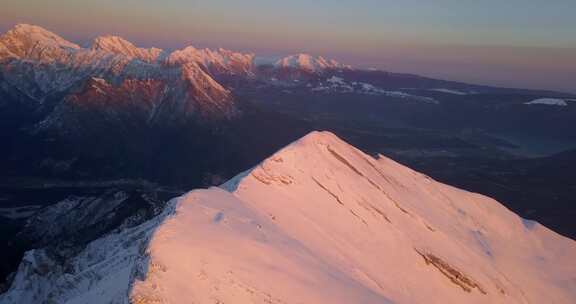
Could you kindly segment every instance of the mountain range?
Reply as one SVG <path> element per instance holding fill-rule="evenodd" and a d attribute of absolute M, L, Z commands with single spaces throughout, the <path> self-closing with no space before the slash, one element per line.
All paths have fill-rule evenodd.
<path fill-rule="evenodd" d="M 564 235 L 576 238 L 573 206 L 576 193 L 574 170 L 569 170 L 576 159 L 576 95 L 531 89 L 500 88 L 379 70 L 361 69 L 319 56 L 296 54 L 271 60 L 252 53 L 186 47 L 172 51 L 139 47 L 120 37 L 106 34 L 86 44 L 71 42 L 39 26 L 20 24 L 0 36 L 0 205 L 0 247 L 0 292 L 12 288 L 2 299 L 25 303 L 30 295 L 47 302 L 86 301 L 88 287 L 123 303 L 130 296 L 150 301 L 157 293 L 138 275 L 151 265 L 141 250 L 152 248 L 155 233 L 188 198 L 168 200 L 191 189 L 220 185 L 231 179 L 224 187 L 193 191 L 189 199 L 202 201 L 191 209 L 211 208 L 215 197 L 224 204 L 243 201 L 235 211 L 247 216 L 249 222 L 266 222 L 265 231 L 277 242 L 298 242 L 300 247 L 269 247 L 253 253 L 277 255 L 285 249 L 300 257 L 285 257 L 288 264 L 311 269 L 292 274 L 324 282 L 325 290 L 342 288 L 341 296 L 380 302 L 410 302 L 415 289 L 444 290 L 440 299 L 453 301 L 500 302 L 540 299 L 542 292 L 511 285 L 542 286 L 561 303 L 573 299 L 566 273 L 554 267 L 570 262 L 551 263 L 574 255 L 572 243 L 534 222 L 523 220 L 490 199 L 439 184 L 411 171 L 381 155 L 417 169 L 437 180 L 494 197 L 522 217 L 534 219 Z M 337 205 L 346 216 L 341 218 L 354 234 L 344 232 L 326 245 L 318 235 L 293 231 L 269 217 L 275 207 L 249 193 L 269 193 L 279 200 L 288 192 L 294 191 L 282 213 L 304 216 L 309 222 L 294 221 L 293 226 L 328 231 L 336 229 L 330 219 L 307 203 L 310 196 L 328 211 Z M 391 238 L 401 243 L 408 258 L 397 261 L 413 274 L 430 280 L 431 286 L 394 285 L 380 275 L 384 267 L 359 261 L 377 261 L 377 253 L 390 251 Z M 294 296 L 244 277 L 231 279 L 260 297 L 279 292 L 283 301 L 292 301 Z M 361 255 L 350 248 L 369 248 L 349 238 L 371 234 L 375 231 L 396 231 L 373 239 L 383 250 Z M 461 201 L 486 204 L 497 215 L 483 226 L 502 225 L 505 236 L 480 225 L 488 217 L 479 207 L 471 211 L 461 206 Z M 337 297 L 326 293 L 315 294 L 292 277 L 290 283 L 312 299 Z M 296 149 L 298 157 L 284 164 L 305 171 L 283 173 L 284 152 Z M 210 271 L 205 287 L 216 289 L 222 277 Z M 236 247 L 240 239 L 261 237 L 250 230 L 225 244 Z M 359 152 L 330 133 L 314 133 L 298 141 L 313 130 L 328 130 L 365 152 Z M 339 258 L 317 247 L 321 245 L 343 252 Z M 508 262 L 512 254 L 526 254 L 527 260 Z M 213 297 L 230 299 L 233 293 L 227 284 L 226 291 Z M 500 263 L 518 266 L 527 272 L 499 268 Z M 461 256 L 440 247 L 465 248 Z M 257 183 L 250 192 L 242 190 L 243 183 Z M 226 215 L 210 214 L 226 226 Z M 430 235 L 443 241 L 415 241 Z M 115 274 L 125 279 L 120 283 L 107 279 Z M 400 268 L 392 268 L 399 281 L 403 282 Z M 503 247 L 506 242 L 515 242 L 512 252 Z M 475 261 L 482 269 L 467 266 L 465 261 Z M 142 286 L 142 294 L 132 292 L 134 286 Z M 490 261 L 499 254 L 506 262 Z M 36 286 L 33 292 L 21 293 L 29 286 Z M 383 217 L 382 223 L 374 224 L 372 218 Z M 291 146 L 274 155 L 279 149 L 296 140 Z M 318 176 L 309 168 L 316 168 L 325 175 Z M 262 275 L 270 271 L 254 265 Z M 413 225 L 428 231 L 412 232 Z M 438 216 L 435 209 L 450 210 Z M 331 173 L 350 170 L 345 176 Z M 191 224 L 206 228 L 195 219 Z M 407 219 L 398 216 L 404 208 Z M 333 154 L 326 146 L 338 147 Z M 290 187 L 307 184 L 308 189 Z M 392 208 L 395 199 L 401 208 Z M 229 239 L 225 231 L 216 232 Z"/>
<path fill-rule="evenodd" d="M 142 163 L 128 164 L 126 154 L 147 149 L 154 141 L 163 142 L 172 131 L 180 129 L 200 137 L 230 137 L 228 129 L 238 129 L 238 122 L 263 119 L 261 112 L 310 114 L 317 117 L 334 111 L 336 119 L 367 120 L 393 127 L 484 129 L 500 133 L 528 132 L 574 138 L 570 127 L 574 112 L 575 96 L 558 92 L 496 88 L 434 79 L 413 75 L 359 69 L 319 56 L 300 54 L 269 61 L 254 55 L 225 50 L 198 49 L 192 46 L 170 52 L 155 48 L 140 48 L 120 37 L 107 35 L 95 38 L 89 46 L 84 48 L 38 26 L 20 24 L 0 36 L 0 122 L 3 130 L 0 135 L 13 147 L 2 158 L 11 160 L 19 172 L 27 171 L 63 177 L 74 175 L 84 169 L 59 170 L 69 164 L 105 162 L 97 167 L 124 167 L 123 174 L 158 180 L 158 173 L 127 172 L 144 167 Z M 33 149 L 47 152 L 41 160 L 22 156 L 21 149 Z M 38 163 L 47 159 L 64 165 L 51 169 Z M 194 140 L 184 135 L 169 141 L 187 143 Z M 57 149 L 64 146 L 76 151 L 70 155 Z M 282 145 L 277 144 L 260 155 L 269 154 Z M 288 137 L 293 140 L 306 133 L 299 131 Z M 213 145 L 224 145 L 232 139 L 222 139 Z M 259 159 L 250 159 L 242 165 L 255 164 Z M 542 103 L 538 100 L 557 100 L 557 103 Z M 114 177 L 112 172 L 106 171 L 99 175 Z M 547 123 L 533 123 L 534 119 L 547 120 Z M 141 162 L 153 163 L 148 156 Z M 512 112 L 517 119 L 510 120 Z"/>

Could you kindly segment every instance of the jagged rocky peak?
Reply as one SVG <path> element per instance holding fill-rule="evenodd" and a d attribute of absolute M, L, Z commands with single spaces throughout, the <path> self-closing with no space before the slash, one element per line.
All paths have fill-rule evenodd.
<path fill-rule="evenodd" d="M 314 56 L 307 54 L 300 53 L 302 54 L 293 55 L 282 58 L 278 60 L 275 64 L 276 67 L 283 68 L 293 68 L 306 70 L 310 72 L 319 72 L 328 69 L 349 69 L 350 66 L 342 64 L 332 59 L 326 59 L 321 56 Z"/>
<path fill-rule="evenodd" d="M 68 41 L 57 35 L 41 27 L 27 24 L 18 24 L 13 28 L 0 36 L 0 55 L 13 57 L 21 59 L 48 60 L 56 56 L 62 55 L 62 51 L 81 49 L 78 45 Z"/>
<path fill-rule="evenodd" d="M 81 48 L 39 27 L 30 25 L 19 25 L 0 37 L 0 59 L 5 59 L 0 67 L 0 71 L 11 69 L 2 76 L 18 84 L 18 87 L 41 102 L 51 93 L 60 92 L 66 95 L 42 121 L 58 123 L 42 123 L 42 126 L 62 126 L 60 131 L 70 133 L 66 129 L 78 129 L 75 122 L 71 125 L 63 124 L 63 121 L 76 121 L 79 112 L 69 107 L 77 106 L 82 107 L 88 105 L 101 106 L 103 122 L 111 120 L 106 116 L 124 114 L 129 115 L 127 108 L 121 105 L 129 104 L 133 108 L 138 108 L 159 120 L 164 119 L 185 123 L 198 114 L 212 120 L 232 117 L 239 113 L 231 92 L 218 83 L 208 69 L 200 67 L 198 60 L 184 60 L 173 66 L 165 64 L 166 53 L 157 48 L 140 48 L 118 36 L 102 36 L 95 39 L 90 48 Z M 242 56 L 232 52 L 203 50 L 204 54 L 213 61 L 240 70 L 250 70 L 239 63 Z"/>
<path fill-rule="evenodd" d="M 216 50 L 206 49 L 208 48 L 198 49 L 192 46 L 185 47 L 186 48 L 172 52 L 165 61 L 169 64 L 180 64 L 194 62 L 204 67 L 212 73 L 218 74 L 220 73 L 246 75 L 252 73 L 253 63 L 255 55 L 247 52 L 247 54 L 224 49 L 220 48 Z"/>
<path fill-rule="evenodd" d="M 382 156 L 372 158 L 328 132 L 313 132 L 276 153 L 254 168 L 239 175 L 220 187 L 193 191 L 170 202 L 162 214 L 138 226 L 113 233 L 91 243 L 81 252 L 67 258 L 65 267 L 41 250 L 35 250 L 26 254 L 10 290 L 0 297 L 2 303 L 42 302 L 48 299 L 58 303 L 269 303 L 574 303 L 576 299 L 576 266 L 572 260 L 576 253 L 576 243 L 555 233 L 536 223 L 522 219 L 492 199 L 442 184 Z"/>
<path fill-rule="evenodd" d="M 215 114 L 230 118 L 235 116 L 239 113 L 231 91 L 227 89 L 215 80 L 195 62 L 187 62 L 180 65 L 181 73 L 181 80 L 185 82 L 186 93 L 189 97 L 198 101 L 200 106 L 196 107 L 205 115 L 209 116 Z"/>
<path fill-rule="evenodd" d="M 146 62 L 156 62 L 163 52 L 163 50 L 158 48 L 141 48 L 137 47 L 130 42 L 118 36 L 110 35 L 101 36 L 94 39 L 91 49 L 100 51 L 104 51 L 123 55 L 132 58 L 139 59 Z"/>

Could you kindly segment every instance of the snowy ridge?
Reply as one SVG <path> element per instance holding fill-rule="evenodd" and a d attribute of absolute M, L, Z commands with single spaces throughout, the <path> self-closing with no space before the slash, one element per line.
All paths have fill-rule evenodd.
<path fill-rule="evenodd" d="M 221 48 L 216 50 L 204 49 L 197 49 L 192 46 L 168 54 L 157 48 L 141 48 L 120 37 L 110 35 L 97 37 L 90 48 L 83 48 L 57 35 L 37 26 L 22 24 L 16 26 L 0 37 L 0 72 L 7 83 L 41 104 L 48 95 L 66 92 L 81 86 L 81 82 L 91 78 L 102 78 L 109 82 L 120 83 L 127 79 L 151 79 L 165 81 L 174 79 L 175 70 L 179 69 L 186 75 L 197 75 L 201 78 L 189 82 L 195 87 L 194 91 L 199 93 L 200 98 L 215 104 L 228 103 L 230 92 L 220 85 L 219 81 L 226 81 L 231 76 L 243 77 L 247 80 L 254 80 L 266 82 L 276 79 L 287 79 L 295 81 L 310 80 L 310 77 L 327 70 L 351 68 L 335 61 L 303 54 L 287 57 L 270 66 L 270 70 L 255 63 L 255 55 L 231 51 Z M 205 74 L 198 71 L 191 73 L 192 69 L 204 70 Z M 216 100 L 224 95 L 225 100 Z M 194 107 L 202 109 L 201 104 Z"/>
<path fill-rule="evenodd" d="M 38 26 L 26 24 L 18 24 L 12 29 L 0 36 L 0 59 L 6 58 L 50 60 L 57 56 L 61 56 L 63 52 L 70 50 L 80 49 L 79 46 L 66 40 L 61 37 Z"/>
<path fill-rule="evenodd" d="M 326 59 L 321 56 L 312 56 L 308 54 L 296 54 L 298 55 L 293 55 L 282 58 L 275 62 L 274 66 L 277 68 L 287 68 L 300 69 L 305 70 L 309 72 L 314 72 L 314 73 L 329 69 L 349 69 L 352 67 L 345 65 L 341 64 L 334 60 L 330 60 Z"/>
<path fill-rule="evenodd" d="M 55 94 L 65 96 L 40 124 L 40 127 L 55 126 L 62 126 L 61 130 L 78 130 L 65 126 L 64 120 L 72 121 L 77 120 L 77 116 L 81 109 L 91 107 L 105 114 L 104 120 L 113 121 L 123 115 L 125 120 L 129 115 L 122 106 L 129 103 L 136 113 L 145 112 L 142 116 L 150 116 L 152 120 L 182 121 L 194 115 L 210 119 L 230 118 L 238 113 L 231 92 L 218 83 L 215 79 L 196 62 L 183 62 L 173 65 L 164 64 L 165 52 L 156 48 L 145 49 L 137 47 L 128 41 L 116 36 L 103 36 L 95 39 L 90 49 L 82 48 L 40 27 L 28 25 L 18 25 L 0 37 L 0 55 L 9 60 L 3 61 L 0 70 L 3 81 L 42 105 L 46 97 Z M 235 58 L 236 54 L 221 52 Z M 158 88 L 163 89 L 156 92 L 149 91 Z M 93 79 L 101 79 L 98 84 Z"/>
<path fill-rule="evenodd" d="M 231 117 L 238 113 L 233 102 L 233 97 L 230 91 L 225 88 L 221 85 L 195 63 L 182 64 L 181 71 L 181 79 L 185 81 L 186 85 L 186 94 L 189 99 L 194 99 L 199 100 L 206 106 L 205 110 L 214 112 L 215 113 L 224 113 L 226 116 Z"/>
<path fill-rule="evenodd" d="M 164 50 L 157 48 L 151 48 L 147 49 L 143 48 L 139 48 L 135 46 L 130 42 L 120 37 L 116 36 L 102 36 L 96 38 L 93 42 L 91 49 L 98 51 L 102 51 L 124 55 L 130 58 L 134 58 L 139 59 L 143 61 L 151 63 L 156 62 Z"/>
<path fill-rule="evenodd" d="M 576 243 L 555 233 L 536 223 L 522 219 L 492 199 L 442 184 L 382 156 L 374 159 L 327 132 L 314 132 L 283 149 L 252 169 L 237 176 L 219 188 L 196 190 L 170 202 L 163 214 L 139 226 L 119 231 L 94 242 L 68 262 L 68 269 L 51 269 L 51 259 L 40 251 L 29 252 L 21 265 L 11 290 L 0 296 L 1 303 L 48 302 L 67 303 L 268 303 L 573 303 L 576 299 Z"/>
<path fill-rule="evenodd" d="M 217 50 L 203 49 L 197 49 L 192 46 L 189 46 L 181 50 L 177 50 L 171 53 L 166 60 L 167 64 L 173 64 L 196 63 L 204 67 L 211 72 L 217 74 L 221 73 L 226 74 L 235 74 L 249 76 L 253 75 L 253 68 L 254 54 L 245 54 L 228 50 L 221 48 Z"/>
<path fill-rule="evenodd" d="M 157 226 L 169 215 L 173 212 L 176 199 L 168 204 L 160 215 L 140 225 L 112 233 L 87 245 L 85 249 L 64 264 L 44 249 L 38 249 L 29 251 L 25 254 L 9 291 L 0 295 L 0 303 L 71 303 L 86 304 L 109 303 L 130 303 L 127 296 L 131 287 L 130 282 L 134 281 L 137 276 L 142 276 L 145 272 L 147 262 L 144 253 L 147 242 Z"/>

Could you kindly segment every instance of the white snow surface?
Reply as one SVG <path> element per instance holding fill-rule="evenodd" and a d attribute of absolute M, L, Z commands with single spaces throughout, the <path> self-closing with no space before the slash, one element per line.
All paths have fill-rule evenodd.
<path fill-rule="evenodd" d="M 68 270 L 50 268 L 50 259 L 36 251 L 27 253 L 11 289 L 0 297 L 2 303 L 55 303 L 267 303 L 576 303 L 576 242 L 561 236 L 534 222 L 522 219 L 491 198 L 447 186 L 384 157 L 372 158 L 327 132 L 313 132 L 278 152 L 254 168 L 237 176 L 219 188 L 196 190 L 171 201 L 163 214 L 137 227 L 117 232 L 92 243 L 76 257 L 68 261 Z"/>
<path fill-rule="evenodd" d="M 213 74 L 200 63 L 194 60 L 184 60 L 172 65 L 167 60 L 166 53 L 156 48 L 140 48 L 118 36 L 103 36 L 96 38 L 90 48 L 82 48 L 38 26 L 20 24 L 0 36 L 0 65 L 5 81 L 41 104 L 49 94 L 66 91 L 88 80 L 94 84 L 83 87 L 89 90 L 93 89 L 96 94 L 82 100 L 83 104 L 88 100 L 99 102 L 113 99 L 115 94 L 117 99 L 127 99 L 116 96 L 128 90 L 133 90 L 139 92 L 151 92 L 150 103 L 161 106 L 169 100 L 180 106 L 177 115 L 194 112 L 209 116 L 231 117 L 238 113 L 232 94 L 213 78 Z M 61 114 L 71 112 L 57 107 L 39 126 L 49 126 L 52 122 L 61 123 Z M 219 53 L 234 58 L 240 55 L 220 48 Z M 231 68 L 245 69 L 240 65 L 235 65 L 236 61 L 231 59 L 227 62 Z M 154 117 L 157 113 L 154 108 L 150 110 L 150 117 Z M 163 86 L 167 89 L 154 90 L 154 85 Z M 146 107 L 145 103 L 140 103 L 139 107 Z M 130 94 L 138 99 L 141 95 Z"/>
<path fill-rule="evenodd" d="M 135 58 L 147 62 L 152 63 L 157 61 L 164 50 L 157 48 L 139 48 L 135 46 L 130 42 L 120 37 L 111 35 L 101 36 L 94 39 L 91 49 L 98 51 L 102 51 L 119 54 L 126 56 L 131 59 Z"/>
<path fill-rule="evenodd" d="M 527 105 L 533 105 L 537 104 L 542 105 L 564 106 L 566 106 L 568 105 L 566 101 L 562 99 L 556 98 L 540 98 L 524 103 Z"/>
<path fill-rule="evenodd" d="M 314 56 L 307 54 L 300 54 L 287 56 L 276 61 L 275 66 L 278 68 L 291 68 L 302 69 L 311 72 L 320 72 L 327 69 L 348 69 L 352 67 L 342 64 L 332 59 L 326 59 L 321 56 Z"/>
<path fill-rule="evenodd" d="M 48 57 L 65 50 L 81 49 L 78 45 L 74 44 L 51 32 L 46 30 L 41 27 L 27 24 L 18 24 L 13 28 L 0 36 L 0 59 L 7 57 L 32 57 L 37 58 Z"/>
<path fill-rule="evenodd" d="M 254 66 L 254 54 L 246 54 L 232 51 L 221 48 L 216 50 L 204 49 L 197 49 L 191 45 L 181 50 L 177 50 L 171 53 L 166 60 L 167 63 L 172 64 L 180 64 L 190 62 L 194 62 L 205 67 L 212 72 L 217 74 L 221 73 L 243 75 L 252 75 Z"/>
<path fill-rule="evenodd" d="M 470 93 L 458 90 L 442 88 L 437 88 L 435 89 L 431 89 L 431 91 L 434 91 L 448 94 L 459 95 L 467 95 Z"/>

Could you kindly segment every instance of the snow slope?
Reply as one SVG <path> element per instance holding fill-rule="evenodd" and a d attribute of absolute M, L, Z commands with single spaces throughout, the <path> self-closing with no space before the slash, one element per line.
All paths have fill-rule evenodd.
<path fill-rule="evenodd" d="M 166 59 L 166 63 L 173 65 L 188 63 L 196 63 L 215 75 L 222 74 L 252 76 L 254 72 L 253 69 L 254 54 L 245 54 L 228 50 L 221 48 L 217 50 L 203 49 L 197 49 L 192 46 L 189 46 L 181 50 L 177 50 L 171 53 Z"/>
<path fill-rule="evenodd" d="M 540 98 L 524 103 L 527 105 L 543 105 L 562 106 L 566 106 L 568 105 L 565 100 L 556 98 Z"/>
<path fill-rule="evenodd" d="M 151 48 L 147 49 L 143 48 L 139 48 L 135 46 L 130 42 L 120 37 L 108 35 L 109 36 L 101 36 L 94 39 L 91 49 L 93 50 L 102 51 L 113 53 L 120 54 L 132 59 L 132 58 L 139 59 L 143 61 L 151 63 L 156 62 L 163 51 L 158 48 Z"/>
<path fill-rule="evenodd" d="M 26 58 L 38 60 L 51 60 L 55 57 L 59 57 L 71 50 L 81 49 L 78 45 L 70 42 L 57 35 L 38 26 L 26 24 L 18 24 L 13 28 L 0 36 L 0 60 L 4 58 Z"/>
<path fill-rule="evenodd" d="M 210 303 L 575 303 L 576 296 L 576 243 L 553 232 L 535 222 L 524 220 L 490 198 L 444 185 L 382 156 L 372 158 L 327 132 L 314 132 L 283 149 L 252 169 L 239 175 L 219 188 L 196 190 L 171 201 L 163 214 L 139 226 L 119 231 L 91 244 L 81 253 L 67 261 L 67 270 L 51 267 L 51 259 L 40 251 L 28 253 L 10 290 L 0 297 L 0 303 L 50 303 L 48 299 L 60 303 Z"/>
<path fill-rule="evenodd" d="M 348 69 L 352 67 L 344 65 L 334 60 L 328 60 L 321 56 L 312 56 L 308 54 L 302 54 L 292 55 L 282 58 L 275 62 L 274 66 L 277 68 L 286 68 L 301 69 L 310 72 L 320 72 L 327 69 Z"/>
<path fill-rule="evenodd" d="M 162 50 L 155 48 L 146 49 L 137 47 L 128 41 L 116 36 L 105 36 L 97 37 L 90 48 L 82 48 L 38 26 L 20 24 L 0 36 L 0 77 L 6 84 L 36 101 L 40 105 L 53 96 L 63 96 L 44 120 L 63 124 L 61 117 L 64 111 L 69 114 L 78 112 L 90 105 L 105 104 L 109 106 L 98 108 L 103 112 L 128 116 L 132 113 L 117 105 L 138 99 L 131 104 L 154 119 L 172 121 L 176 118 L 184 121 L 194 116 L 201 116 L 208 119 L 229 118 L 238 114 L 235 102 L 231 92 L 219 83 L 195 61 L 166 64 L 165 59 L 166 55 Z M 67 101 L 81 95 L 82 99 L 71 108 Z M 163 89 L 153 93 L 148 92 L 159 87 Z M 99 79 L 96 88 L 93 79 Z M 115 120 L 109 116 L 107 120 Z"/>

